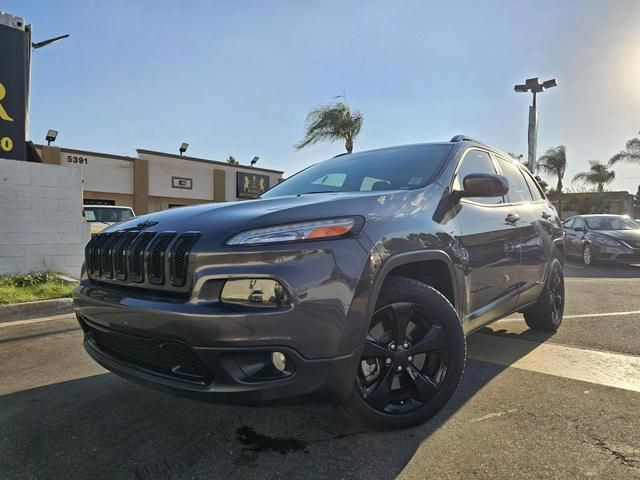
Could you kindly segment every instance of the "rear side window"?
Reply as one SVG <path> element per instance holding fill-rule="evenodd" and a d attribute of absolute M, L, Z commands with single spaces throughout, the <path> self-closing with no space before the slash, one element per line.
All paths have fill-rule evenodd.
<path fill-rule="evenodd" d="M 543 193 L 537 182 L 533 178 L 528 172 L 522 172 L 526 180 L 534 200 L 535 201 L 541 200 L 545 198 Z"/>
<path fill-rule="evenodd" d="M 563 227 L 567 229 L 572 229 L 575 221 L 575 218 L 571 218 L 563 223 Z"/>
<path fill-rule="evenodd" d="M 509 190 L 507 195 L 511 203 L 516 203 L 530 201 L 533 199 L 525 178 L 519 167 L 518 167 L 512 163 L 501 158 L 497 158 L 502 171 L 503 176 L 505 176 L 509 183 Z"/>
<path fill-rule="evenodd" d="M 454 190 L 463 190 L 463 181 L 466 176 L 470 174 L 491 174 L 495 175 L 496 173 L 493 163 L 488 153 L 480 150 L 471 150 L 466 153 L 459 167 L 456 175 L 456 179 L 454 183 Z M 498 204 L 503 203 L 503 197 L 468 197 L 472 202 L 487 204 Z"/>

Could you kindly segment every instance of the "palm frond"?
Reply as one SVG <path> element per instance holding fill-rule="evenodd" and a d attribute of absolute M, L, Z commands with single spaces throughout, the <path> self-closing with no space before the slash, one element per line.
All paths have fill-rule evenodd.
<path fill-rule="evenodd" d="M 636 164 L 640 164 L 640 137 L 634 137 L 626 142 L 625 150 L 619 152 L 610 158 L 607 165 L 611 166 L 616 164 L 620 162 L 626 162 Z"/>
<path fill-rule="evenodd" d="M 363 117 L 361 113 L 357 111 L 352 112 L 348 106 L 342 102 L 321 106 L 314 109 L 306 116 L 305 137 L 294 146 L 298 150 L 318 142 L 327 140 L 332 141 L 340 140 L 351 141 L 358 135 L 362 127 L 363 121 Z"/>

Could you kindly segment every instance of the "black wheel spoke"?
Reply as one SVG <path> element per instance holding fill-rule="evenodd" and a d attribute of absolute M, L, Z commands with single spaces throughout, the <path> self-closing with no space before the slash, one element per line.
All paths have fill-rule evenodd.
<path fill-rule="evenodd" d="M 413 312 L 413 304 L 407 303 L 395 303 L 390 306 L 390 312 L 392 316 L 392 334 L 394 342 L 398 345 L 402 344 L 406 340 L 407 328 Z"/>
<path fill-rule="evenodd" d="M 389 353 L 385 346 L 378 344 L 372 336 L 368 336 L 364 346 L 363 355 L 362 353 L 363 358 L 369 358 L 388 357 Z"/>
<path fill-rule="evenodd" d="M 415 386 L 417 391 L 419 400 L 423 402 L 428 402 L 434 396 L 438 389 L 437 384 L 427 376 L 421 373 L 411 365 L 407 370 L 407 371 Z"/>
<path fill-rule="evenodd" d="M 424 337 L 416 342 L 408 351 L 413 355 L 434 351 L 448 349 L 448 343 L 445 331 L 442 327 L 433 324 Z"/>
<path fill-rule="evenodd" d="M 384 410 L 386 406 L 390 403 L 391 390 L 393 381 L 395 374 L 393 368 L 385 368 L 376 383 L 368 389 L 365 395 L 365 400 L 373 407 L 379 410 Z"/>

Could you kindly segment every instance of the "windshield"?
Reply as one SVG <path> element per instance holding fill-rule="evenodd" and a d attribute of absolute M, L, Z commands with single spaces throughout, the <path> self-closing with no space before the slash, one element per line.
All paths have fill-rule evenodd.
<path fill-rule="evenodd" d="M 605 216 L 601 217 L 593 217 L 585 219 L 588 227 L 593 230 L 629 230 L 640 229 L 640 224 L 628 217 L 620 216 Z"/>
<path fill-rule="evenodd" d="M 127 220 L 134 217 L 133 211 L 129 208 L 109 207 L 93 208 L 95 207 L 84 207 L 84 212 L 86 220 L 90 222 L 115 223 Z"/>
<path fill-rule="evenodd" d="M 372 151 L 344 155 L 318 163 L 295 175 L 263 194 L 261 198 L 316 193 L 403 190 L 408 190 L 422 187 L 432 182 L 447 155 L 453 149 L 451 144 L 426 144 L 395 147 Z"/>

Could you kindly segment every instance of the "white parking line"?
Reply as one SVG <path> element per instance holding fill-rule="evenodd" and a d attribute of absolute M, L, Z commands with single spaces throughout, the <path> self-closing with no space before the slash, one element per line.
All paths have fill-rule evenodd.
<path fill-rule="evenodd" d="M 544 374 L 618 388 L 640 393 L 640 357 L 636 356 L 590 350 L 547 343 L 539 344 L 533 342 L 481 334 L 469 336 L 468 347 L 469 357 L 473 359 Z"/>

